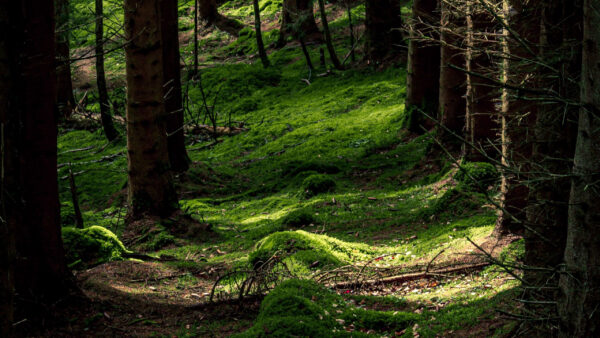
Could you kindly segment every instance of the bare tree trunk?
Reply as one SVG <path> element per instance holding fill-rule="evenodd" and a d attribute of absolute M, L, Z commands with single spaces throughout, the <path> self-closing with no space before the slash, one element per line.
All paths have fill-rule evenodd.
<path fill-rule="evenodd" d="M 501 96 L 501 91 L 494 82 L 498 75 L 496 66 L 491 53 L 498 49 L 499 42 L 495 35 L 500 26 L 488 12 L 474 1 L 470 0 L 467 4 L 467 53 L 466 64 L 467 72 L 466 133 L 466 140 L 470 143 L 466 146 L 464 157 L 466 161 L 487 161 L 491 158 L 499 158 L 495 148 L 495 140 L 500 127 L 497 122 L 499 112 L 495 107 Z M 471 74 L 481 74 L 482 77 L 475 76 Z"/>
<path fill-rule="evenodd" d="M 450 67 L 455 66 L 465 69 L 464 37 L 459 29 L 465 26 L 465 20 L 464 13 L 454 10 L 450 3 L 443 1 L 441 7 L 441 52 L 439 105 L 440 122 L 443 128 L 440 128 L 440 138 L 445 141 L 451 144 L 459 142 L 451 133 L 462 136 L 465 123 L 466 102 L 465 98 L 466 90 L 466 76 L 465 72 Z"/>
<path fill-rule="evenodd" d="M 104 64 L 104 42 L 103 35 L 104 31 L 103 18 L 103 0 L 95 0 L 96 24 L 95 29 L 96 47 L 95 45 L 96 61 L 97 87 L 98 87 L 101 120 L 105 135 L 109 141 L 115 140 L 119 135 L 114 126 L 110 111 L 110 105 L 106 82 Z"/>
<path fill-rule="evenodd" d="M 2 65 L 0 92 L 6 98 L 0 106 L 3 137 L 3 191 L 10 192 L 10 198 L 2 200 L 9 232 L 15 233 L 16 249 L 16 258 L 14 274 L 14 287 L 20 298 L 27 301 L 19 304 L 22 311 L 43 312 L 41 304 L 51 304 L 57 300 L 66 298 L 76 287 L 65 262 L 61 236 L 57 175 L 57 117 L 55 113 L 56 87 L 54 6 L 52 1 L 23 0 L 2 2 L 0 6 L 0 22 L 2 22 L 1 49 L 7 58 L 0 61 Z"/>
<path fill-rule="evenodd" d="M 56 29 L 57 31 L 56 37 L 56 53 L 57 65 L 56 69 L 57 77 L 57 96 L 56 100 L 60 116 L 67 119 L 71 116 L 72 112 L 76 105 L 73 94 L 71 74 L 71 69 L 69 41 L 69 0 L 55 0 Z"/>
<path fill-rule="evenodd" d="M 165 108 L 163 97 L 164 73 L 160 21 L 158 0 L 125 0 L 125 28 L 126 38 L 132 42 L 126 48 L 127 110 L 128 170 L 128 202 L 130 206 L 129 219 L 133 219 L 146 215 L 167 216 L 178 208 L 176 194 L 171 177 L 167 141 Z"/>
<path fill-rule="evenodd" d="M 177 0 L 160 0 L 161 4 L 161 22 L 164 80 L 164 94 L 166 118 L 166 129 L 168 137 L 168 148 L 170 165 L 172 170 L 176 172 L 183 172 L 188 171 L 190 160 L 186 151 L 184 129 L 184 112 L 182 98 L 180 56 L 179 44 L 178 13 Z"/>
<path fill-rule="evenodd" d="M 282 10 L 280 32 L 276 47 L 281 49 L 286 43 L 286 35 L 291 35 L 298 39 L 298 34 L 303 34 L 304 38 L 309 40 L 313 40 L 318 36 L 320 40 L 321 34 L 314 18 L 314 12 L 311 0 L 284 0 Z M 298 27 L 293 27 L 294 23 L 298 23 Z"/>
<path fill-rule="evenodd" d="M 600 70 L 598 66 L 600 59 L 600 16 L 598 1 L 584 0 L 584 16 L 583 25 L 584 31 L 581 82 L 581 106 L 579 114 L 578 131 L 568 215 L 568 234 L 564 258 L 566 273 L 561 274 L 560 283 L 562 295 L 559 299 L 559 313 L 562 319 L 561 334 L 566 337 L 596 337 L 600 335 L 600 313 L 598 309 L 600 301 L 600 218 L 598 176 L 600 172 L 600 93 Z"/>
<path fill-rule="evenodd" d="M 435 117 L 439 109 L 440 48 L 437 33 L 427 26 L 437 26 L 440 20 L 439 15 L 438 0 L 413 0 L 413 17 L 410 24 L 411 38 L 409 42 L 407 73 L 407 86 L 406 113 L 408 117 L 408 129 L 412 132 L 421 134 L 425 130 L 431 129 L 435 124 L 421 113 L 420 109 Z M 424 41 L 427 36 L 429 41 Z"/>
<path fill-rule="evenodd" d="M 302 51 L 305 57 L 305 59 L 307 63 L 307 65 L 311 71 L 315 69 L 314 68 L 310 55 L 310 54 L 306 46 L 306 44 L 304 40 L 304 37 L 300 36 L 299 39 Z"/>
<path fill-rule="evenodd" d="M 355 50 L 354 46 L 355 42 L 355 36 L 353 23 L 351 3 L 347 0 L 345 2 L 345 3 L 348 19 L 349 39 L 349 45 L 350 49 L 351 61 L 354 62 L 356 61 Z"/>
<path fill-rule="evenodd" d="M 194 77 L 198 74 L 199 64 L 199 59 L 198 61 L 199 56 L 198 31 L 198 15 L 199 7 L 198 9 L 199 0 L 194 0 L 194 42 L 193 49 L 194 47 L 193 62 L 193 69 L 189 77 L 190 79 Z"/>
<path fill-rule="evenodd" d="M 331 60 L 335 68 L 339 70 L 343 70 L 344 68 L 338 58 L 333 44 L 328 24 L 326 12 L 325 11 L 324 0 L 318 0 L 319 7 L 322 24 L 326 43 Z"/>
<path fill-rule="evenodd" d="M 262 62 L 264 68 L 268 68 L 270 64 L 267 54 L 265 50 L 264 44 L 262 36 L 261 27 L 260 10 L 258 0 L 253 0 L 253 4 L 255 20 L 255 31 L 256 35 L 258 52 Z"/>
<path fill-rule="evenodd" d="M 403 38 L 401 30 L 403 24 L 401 15 L 400 2 L 395 0 L 367 0 L 365 3 L 366 12 L 365 27 L 365 34 L 366 38 L 365 45 L 365 59 L 374 64 L 382 62 L 388 57 L 398 54 L 400 45 L 404 44 Z"/>
<path fill-rule="evenodd" d="M 243 26 L 239 21 L 228 18 L 222 15 L 218 12 L 218 8 L 215 0 L 199 0 L 199 13 L 201 18 L 207 21 L 208 25 L 213 25 L 219 29 L 228 33 L 236 37 L 239 36 L 239 33 Z"/>

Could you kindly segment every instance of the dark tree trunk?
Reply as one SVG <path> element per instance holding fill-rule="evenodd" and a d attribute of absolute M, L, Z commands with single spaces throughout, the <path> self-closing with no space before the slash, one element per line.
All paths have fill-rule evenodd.
<path fill-rule="evenodd" d="M 126 38 L 132 42 L 126 48 L 127 112 L 128 176 L 128 202 L 130 206 L 128 219 L 132 220 L 147 215 L 167 216 L 178 209 L 177 196 L 173 185 L 170 168 L 167 140 L 163 84 L 163 56 L 161 42 L 160 8 L 158 0 L 139 1 L 135 0 L 125 0 L 125 28 Z"/>
<path fill-rule="evenodd" d="M 452 6 L 442 1 L 441 10 L 441 57 L 440 72 L 439 113 L 441 126 L 440 131 L 441 139 L 451 144 L 457 144 L 459 141 L 452 133 L 462 137 L 465 124 L 466 101 L 465 99 L 466 89 L 466 75 L 464 71 L 458 70 L 451 67 L 454 66 L 464 69 L 466 63 L 464 49 L 464 37 L 457 28 L 465 26 L 465 20 L 464 13 L 454 10 Z"/>
<path fill-rule="evenodd" d="M 299 39 L 302 51 L 305 57 L 305 58 L 307 65 L 311 71 L 315 69 L 314 68 L 310 55 L 310 54 L 307 48 L 306 44 L 304 40 L 304 37 L 300 36 Z"/>
<path fill-rule="evenodd" d="M 222 15 L 218 12 L 218 8 L 216 0 L 199 0 L 199 11 L 200 17 L 204 20 L 206 20 L 208 25 L 213 25 L 219 29 L 228 33 L 236 37 L 239 36 L 240 30 L 245 27 L 239 21 L 228 18 Z"/>
<path fill-rule="evenodd" d="M 52 1 L 23 0 L 2 2 L 0 6 L 2 52 L 7 58 L 0 61 L 2 65 L 0 91 L 3 98 L 1 105 L 1 115 L 3 143 L 2 156 L 4 173 L 2 190 L 7 198 L 2 200 L 9 232 L 15 234 L 16 260 L 14 278 L 14 285 L 24 308 L 28 306 L 28 311 L 41 312 L 40 304 L 49 304 L 68 295 L 74 288 L 74 282 L 65 262 L 61 236 L 57 176 L 57 117 L 55 113 L 56 87 L 54 6 Z"/>
<path fill-rule="evenodd" d="M 291 35 L 296 38 L 301 34 L 309 41 L 321 39 L 321 34 L 314 18 L 314 12 L 311 0 L 284 0 L 282 10 L 280 32 L 276 47 L 281 49 L 286 43 L 286 36 Z"/>
<path fill-rule="evenodd" d="M 104 66 L 104 42 L 103 35 L 104 31 L 103 18 L 103 0 L 95 0 L 96 25 L 95 29 L 96 47 L 95 45 L 96 61 L 97 87 L 98 87 L 101 120 L 105 135 L 109 141 L 115 140 L 119 135 L 114 126 L 110 110 L 111 105 L 110 105 L 106 82 Z"/>
<path fill-rule="evenodd" d="M 438 39 L 437 34 L 429 29 L 426 24 L 437 25 L 439 21 L 438 6 L 438 0 L 413 0 L 413 17 L 411 23 L 411 38 L 409 42 L 409 52 L 408 52 L 406 113 L 408 117 L 407 127 L 412 132 L 421 134 L 425 130 L 431 129 L 435 124 L 423 115 L 420 110 L 424 111 L 431 116 L 436 116 L 439 109 L 439 87 L 440 65 L 440 48 L 439 43 L 432 42 Z M 429 37 L 431 41 L 426 42 L 421 36 Z"/>
<path fill-rule="evenodd" d="M 260 11 L 258 0 L 253 0 L 253 4 L 255 21 L 255 30 L 257 42 L 257 46 L 260 58 L 264 68 L 268 68 L 270 64 L 264 45 L 262 34 L 261 24 Z"/>
<path fill-rule="evenodd" d="M 339 70 L 343 70 L 344 68 L 338 58 L 333 44 L 328 24 L 326 12 L 325 11 L 324 0 L 318 0 L 319 7 L 322 24 L 326 43 L 330 57 L 330 59 L 335 68 Z"/>
<path fill-rule="evenodd" d="M 577 120 L 577 111 L 576 107 L 550 101 L 538 105 L 532 140 L 532 170 L 528 177 L 529 183 L 529 199 L 526 213 L 528 228 L 525 232 L 525 244 L 526 248 L 525 265 L 555 269 L 562 262 L 566 243 L 570 184 L 570 167 L 564 163 L 571 163 L 574 155 L 576 127 L 573 122 Z M 564 99 L 576 102 L 579 98 L 579 87 L 569 80 L 579 78 L 581 71 L 581 2 L 577 0 L 559 0 L 544 3 L 541 17 L 542 21 L 539 48 L 539 55 L 543 62 L 558 71 L 550 70 L 545 66 L 538 66 L 536 80 L 540 88 L 555 91 Z M 544 271 L 526 269 L 523 278 L 533 286 L 557 286 L 558 275 Z M 536 299 L 555 300 L 556 292 L 542 289 L 538 291 L 532 291 L 530 297 Z M 555 307 L 528 305 L 530 310 L 535 310 L 555 316 Z"/>
<path fill-rule="evenodd" d="M 467 2 L 467 71 L 466 134 L 466 141 L 464 157 L 466 161 L 488 161 L 492 159 L 500 159 L 495 147 L 497 135 L 500 128 L 497 122 L 499 113 L 496 107 L 496 103 L 501 96 L 501 89 L 493 82 L 499 77 L 496 68 L 496 63 L 491 53 L 499 48 L 499 41 L 494 34 L 500 30 L 499 25 L 487 11 L 473 0 Z M 470 74 L 482 74 L 481 78 Z"/>
<path fill-rule="evenodd" d="M 194 53 L 193 55 L 194 59 L 193 61 L 194 63 L 190 78 L 191 78 L 195 77 L 198 73 L 199 65 L 199 57 L 198 30 L 198 24 L 199 0 L 194 0 L 194 38 L 193 42 L 194 44 L 193 49 L 194 47 Z"/>
<path fill-rule="evenodd" d="M 56 41 L 56 54 L 57 94 L 56 102 L 60 116 L 69 119 L 76 105 L 73 94 L 70 61 L 69 34 L 70 34 L 69 25 L 69 0 L 55 0 L 56 30 L 57 32 L 55 37 Z"/>
<path fill-rule="evenodd" d="M 401 31 L 402 25 L 402 20 L 400 6 L 400 1 L 394 0 L 367 0 L 365 3 L 366 12 L 365 27 L 365 58 L 370 62 L 376 64 L 382 62 L 388 57 L 393 56 L 400 51 L 398 47 L 404 43 Z"/>
<path fill-rule="evenodd" d="M 185 137 L 183 128 L 184 124 L 184 115 L 182 97 L 179 41 L 178 16 L 177 0 L 161 0 L 161 22 L 164 80 L 164 94 L 166 118 L 166 129 L 168 137 L 168 143 L 169 159 L 172 170 L 176 172 L 184 172 L 188 170 L 190 161 L 185 146 Z"/>
<path fill-rule="evenodd" d="M 351 57 L 351 61 L 354 62 L 356 61 L 355 50 L 354 46 L 355 44 L 354 26 L 353 23 L 352 13 L 351 8 L 352 10 L 351 3 L 347 0 L 345 2 L 345 4 L 348 18 L 349 40 L 350 53 Z"/>
<path fill-rule="evenodd" d="M 600 218 L 598 177 L 600 172 L 600 81 L 600 69 L 599 65 L 600 58 L 600 13 L 597 6 L 599 2 L 592 0 L 584 0 L 584 28 L 581 85 L 581 106 L 579 114 L 578 131 L 568 216 L 568 232 L 567 243 L 564 257 L 566 273 L 561 274 L 560 283 L 562 295 L 559 299 L 559 313 L 562 319 L 561 332 L 564 337 L 596 337 L 600 335 L 600 313 L 598 309 L 600 302 Z"/>

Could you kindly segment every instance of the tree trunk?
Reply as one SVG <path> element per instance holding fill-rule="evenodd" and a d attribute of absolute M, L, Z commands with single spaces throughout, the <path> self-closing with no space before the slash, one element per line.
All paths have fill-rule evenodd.
<path fill-rule="evenodd" d="M 366 39 L 365 46 L 365 58 L 371 63 L 376 64 L 382 62 L 388 57 L 393 56 L 399 52 L 399 46 L 404 43 L 401 29 L 403 24 L 402 21 L 400 6 L 400 1 L 394 0 L 367 0 L 365 3 L 366 12 L 365 25 L 365 35 Z"/>
<path fill-rule="evenodd" d="M 319 40 L 321 35 L 321 34 L 315 20 L 312 1 L 308 0 L 284 0 L 282 10 L 280 32 L 278 40 L 276 44 L 277 48 L 282 48 L 286 43 L 286 35 L 291 35 L 297 38 L 301 34 L 304 36 L 305 40 Z M 295 23 L 298 23 L 298 27 L 295 27 Z"/>
<path fill-rule="evenodd" d="M 168 216 L 179 207 L 170 171 L 167 141 L 165 108 L 163 97 L 164 73 L 160 21 L 158 0 L 125 0 L 125 28 L 126 38 L 131 42 L 126 48 L 127 113 L 128 175 L 128 202 L 130 206 L 129 220 L 146 215 Z"/>
<path fill-rule="evenodd" d="M 338 58 L 333 44 L 328 24 L 326 12 L 325 11 L 324 0 L 318 0 L 319 7 L 321 18 L 326 43 L 331 60 L 335 68 L 339 70 L 343 70 L 344 68 Z"/>
<path fill-rule="evenodd" d="M 215 0 L 199 0 L 199 11 L 200 17 L 204 20 L 206 20 L 208 25 L 213 25 L 219 29 L 228 33 L 236 37 L 239 36 L 240 30 L 245 27 L 239 21 L 225 17 L 218 12 L 218 8 Z"/>
<path fill-rule="evenodd" d="M 458 29 L 465 26 L 465 20 L 464 13 L 454 10 L 451 4 L 442 1 L 441 10 L 441 57 L 440 72 L 439 113 L 441 126 L 440 131 L 440 139 L 450 144 L 455 144 L 459 141 L 452 133 L 462 137 L 465 124 L 466 101 L 465 99 L 466 89 L 466 75 L 464 71 L 454 69 L 450 66 L 454 66 L 465 69 L 464 37 Z"/>
<path fill-rule="evenodd" d="M 103 20 L 103 0 L 95 0 L 96 24 L 95 29 L 96 47 L 95 45 L 96 61 L 97 87 L 98 87 L 101 120 L 105 135 L 109 141 L 115 140 L 119 135 L 114 126 L 110 111 L 110 105 L 105 76 L 104 63 L 104 42 L 103 35 L 104 31 Z"/>
<path fill-rule="evenodd" d="M 199 57 L 198 30 L 198 18 L 199 4 L 199 0 L 194 0 L 194 41 L 193 39 L 194 46 L 193 44 L 194 51 L 193 58 L 194 56 L 194 61 L 193 69 L 190 75 L 190 79 L 194 77 L 198 74 L 199 64 Z"/>
<path fill-rule="evenodd" d="M 72 112 L 76 105 L 73 93 L 71 76 L 69 38 L 70 31 L 69 22 L 69 0 L 55 0 L 56 30 L 57 32 L 55 37 L 56 41 L 56 59 L 57 64 L 56 68 L 57 80 L 56 102 L 60 116 L 67 119 L 71 116 Z"/>
<path fill-rule="evenodd" d="M 161 23 L 164 78 L 164 94 L 166 118 L 166 129 L 168 137 L 168 148 L 170 165 L 172 170 L 176 172 L 184 172 L 188 170 L 190 161 L 185 146 L 185 137 L 183 128 L 184 124 L 184 114 L 182 98 L 180 56 L 179 44 L 178 13 L 177 0 L 160 0 L 161 4 Z"/>
<path fill-rule="evenodd" d="M 568 216 L 568 231 L 566 248 L 564 257 L 566 273 L 561 274 L 560 283 L 562 295 L 559 299 L 559 313 L 562 319 L 561 332 L 565 337 L 596 337 L 600 335 L 600 313 L 598 309 L 600 301 L 600 218 L 598 176 L 600 169 L 600 81 L 600 70 L 598 66 L 600 59 L 600 16 L 597 0 L 584 0 L 584 31 L 581 82 L 581 106 L 579 114 L 578 129 Z"/>
<path fill-rule="evenodd" d="M 548 101 L 538 105 L 532 140 L 531 172 L 528 176 L 529 184 L 529 199 L 526 213 L 528 228 L 525 232 L 525 244 L 526 250 L 525 265 L 548 268 L 557 268 L 562 262 L 566 243 L 570 184 L 570 168 L 564 163 L 571 163 L 574 155 L 575 141 L 575 126 L 573 122 L 577 120 L 577 110 L 574 106 Z M 579 0 L 559 0 L 544 3 L 541 17 L 542 21 L 539 47 L 539 54 L 545 65 L 537 67 L 536 77 L 537 85 L 545 90 L 552 90 L 566 100 L 578 102 L 580 91 L 577 85 L 570 82 L 570 79 L 577 79 L 581 73 L 581 4 Z M 533 286 L 558 286 L 558 275 L 546 271 L 525 269 L 523 278 Z M 536 299 L 554 300 L 557 292 L 546 290 L 531 292 L 530 297 Z M 529 309 L 555 316 L 555 307 L 529 305 Z M 557 70 L 549 70 L 547 65 Z"/>
<path fill-rule="evenodd" d="M 267 54 L 265 50 L 261 29 L 261 25 L 260 10 L 258 0 L 253 0 L 253 4 L 255 20 L 255 31 L 257 42 L 257 46 L 260 57 L 264 68 L 268 68 L 270 64 Z"/>
<path fill-rule="evenodd" d="M 354 62 L 356 61 L 355 51 L 354 44 L 355 46 L 355 41 L 354 28 L 352 14 L 352 8 L 350 2 L 346 0 L 345 3 L 348 19 L 349 39 L 349 45 L 350 49 L 351 61 Z"/>
<path fill-rule="evenodd" d="M 487 11 L 487 10 L 474 1 L 470 0 L 467 4 L 467 51 L 466 66 L 467 70 L 466 123 L 466 141 L 464 159 L 468 161 L 486 161 L 499 158 L 495 146 L 496 136 L 499 130 L 499 126 L 497 122 L 499 112 L 496 108 L 496 103 L 501 96 L 501 89 L 493 82 L 498 78 L 497 65 L 491 53 L 498 49 L 499 41 L 495 36 L 496 32 L 500 30 L 499 25 Z M 476 73 L 482 75 L 482 77 L 471 75 Z"/>
<path fill-rule="evenodd" d="M 423 129 L 427 130 L 433 128 L 434 124 L 430 119 L 425 117 L 420 110 L 424 111 L 431 116 L 436 116 L 439 109 L 439 96 L 440 58 L 440 45 L 436 42 L 438 38 L 437 34 L 426 26 L 431 25 L 437 26 L 440 20 L 438 12 L 438 0 L 413 0 L 413 16 L 410 27 L 411 37 L 409 45 L 407 72 L 407 84 L 406 113 L 408 117 L 407 126 L 410 131 L 419 134 L 423 133 Z"/>
<path fill-rule="evenodd" d="M 502 161 L 503 162 L 500 203 L 501 209 L 496 223 L 495 234 L 499 236 L 509 233 L 522 233 L 528 196 L 528 188 L 525 184 L 527 168 L 530 163 L 531 151 L 530 128 L 535 120 L 537 103 L 524 98 L 520 91 L 506 90 L 503 96 L 501 120 L 502 129 L 501 137 Z M 536 72 L 537 45 L 539 41 L 541 12 L 539 6 L 535 0 L 505 0 L 506 21 L 514 34 L 506 31 L 505 52 L 511 60 L 506 59 L 505 64 L 506 73 L 505 77 L 507 85 L 525 89 L 537 87 L 532 74 Z"/>
<path fill-rule="evenodd" d="M 9 234 L 15 233 L 16 260 L 14 274 L 14 285 L 20 299 L 26 301 L 21 304 L 28 311 L 41 312 L 43 307 L 38 304 L 50 304 L 59 299 L 64 299 L 75 287 L 74 281 L 65 263 L 61 235 L 57 177 L 57 117 L 55 113 L 56 87 L 54 6 L 52 1 L 23 0 L 2 2 L 0 6 L 2 52 L 7 57 L 0 60 L 2 66 L 0 88 L 3 98 L 1 108 L 2 135 L 4 143 L 2 151 L 3 167 L 2 191 L 10 194 L 10 198 L 2 199 Z"/>

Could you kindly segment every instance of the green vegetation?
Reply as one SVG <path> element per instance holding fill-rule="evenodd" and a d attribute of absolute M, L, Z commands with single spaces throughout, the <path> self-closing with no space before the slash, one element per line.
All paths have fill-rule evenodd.
<path fill-rule="evenodd" d="M 67 262 L 70 267 L 75 268 L 85 268 L 104 263 L 117 260 L 122 260 L 125 253 L 129 252 L 115 234 L 105 228 L 98 226 L 92 226 L 84 229 L 78 229 L 70 227 L 66 227 L 62 229 L 63 242 L 65 249 Z"/>

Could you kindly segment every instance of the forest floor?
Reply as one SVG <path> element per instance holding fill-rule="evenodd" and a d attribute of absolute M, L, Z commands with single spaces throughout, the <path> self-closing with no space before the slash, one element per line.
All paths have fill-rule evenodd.
<path fill-rule="evenodd" d="M 96 114 L 91 64 L 83 62 L 75 64 L 78 102 L 87 93 L 78 121 L 61 126 L 59 141 L 59 177 L 63 227 L 74 226 L 74 211 L 67 172 L 72 169 L 86 226 L 100 225 L 116 234 L 128 251 L 146 255 L 102 263 L 74 260 L 69 263 L 83 292 L 93 302 L 61 315 L 65 320 L 45 333 L 52 336 L 94 335 L 107 336 L 266 336 L 270 335 L 345 336 L 506 336 L 517 324 L 508 314 L 518 306 L 519 274 L 507 273 L 502 266 L 492 264 L 480 248 L 507 266 L 513 265 L 523 254 L 523 243 L 517 238 L 496 239 L 491 235 L 496 218 L 497 174 L 493 167 L 468 163 L 464 168 L 482 180 L 476 185 L 458 170 L 456 163 L 436 147 L 432 134 L 413 135 L 404 130 L 405 64 L 391 60 L 387 67 L 355 64 L 344 72 L 328 71 L 326 65 L 310 73 L 300 51 L 293 43 L 280 50 L 268 50 L 272 66 L 266 70 L 256 61 L 254 36 L 247 29 L 237 40 L 211 28 L 201 29 L 202 80 L 185 83 L 188 152 L 194 164 L 187 173 L 175 177 L 180 199 L 181 212 L 168 219 L 149 219 L 125 225 L 127 168 L 125 139 L 107 143 L 98 124 L 85 121 Z M 117 114 L 124 114 L 123 57 L 117 52 L 107 58 L 107 70 Z M 218 136 L 218 142 L 206 131 L 200 84 L 207 95 L 207 105 L 216 109 L 218 126 L 238 128 L 236 133 Z M 277 15 L 281 1 L 262 1 L 266 46 L 277 39 Z M 189 3 L 180 1 L 182 54 L 185 66 L 190 64 L 191 40 Z M 347 54 L 347 18 L 331 8 L 331 25 L 339 55 Z M 222 5 L 221 12 L 250 24 L 251 6 L 233 0 Z M 360 5 L 352 11 L 360 29 L 364 8 Z M 314 64 L 319 60 L 318 45 L 309 45 Z M 81 32 L 76 43 L 84 49 L 87 35 Z M 72 6 L 84 6 L 90 1 L 77 0 Z M 118 8 L 107 7 L 120 20 Z M 116 123 L 123 136 L 125 126 Z"/>

